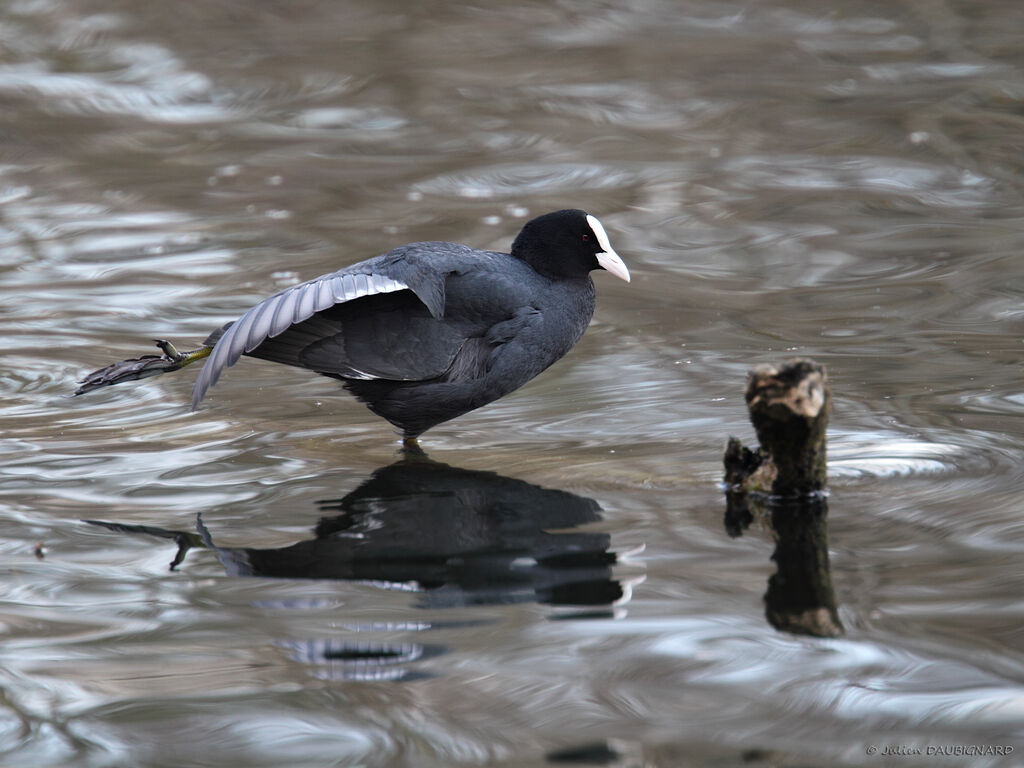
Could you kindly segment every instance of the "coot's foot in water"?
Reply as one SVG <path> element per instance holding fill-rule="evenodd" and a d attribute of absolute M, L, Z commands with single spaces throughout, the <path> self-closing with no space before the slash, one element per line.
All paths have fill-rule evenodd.
<path fill-rule="evenodd" d="M 209 356 L 214 347 L 203 347 L 184 353 L 178 351 L 170 341 L 155 338 L 154 342 L 163 354 L 159 355 L 151 354 L 114 363 L 91 373 L 77 383 L 81 385 L 75 390 L 74 395 L 84 394 L 98 388 L 132 380 L 136 380 L 177 370 L 191 363 Z"/>

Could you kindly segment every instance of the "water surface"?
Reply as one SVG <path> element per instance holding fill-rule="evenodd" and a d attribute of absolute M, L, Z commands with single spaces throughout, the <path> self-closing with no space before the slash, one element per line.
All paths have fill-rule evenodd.
<path fill-rule="evenodd" d="M 3 440 L 0 444 L 0 550 L 3 554 L 0 762 L 7 766 L 440 766 L 1017 765 L 1024 757 L 1022 378 L 1024 259 L 1022 10 L 1016 2 L 798 2 L 418 3 L 152 3 L 22 0 L 0 10 L 0 249 Z M 325 379 L 251 359 L 238 364 L 192 414 L 189 371 L 68 399 L 78 377 L 107 362 L 146 353 L 152 337 L 188 346 L 268 293 L 413 240 L 444 239 L 503 249 L 529 216 L 572 205 L 599 215 L 635 278 L 628 285 L 598 274 L 598 309 L 588 334 L 566 359 L 514 395 L 430 432 L 422 442 L 440 475 L 389 484 L 398 447 L 391 429 Z M 841 636 L 815 637 L 777 630 L 766 619 L 764 599 L 775 543 L 763 520 L 730 537 L 719 480 L 721 448 L 729 434 L 752 440 L 742 396 L 747 369 L 797 354 L 825 363 L 833 385 L 829 551 Z M 364 569 L 352 566 L 357 543 L 373 547 Z"/>

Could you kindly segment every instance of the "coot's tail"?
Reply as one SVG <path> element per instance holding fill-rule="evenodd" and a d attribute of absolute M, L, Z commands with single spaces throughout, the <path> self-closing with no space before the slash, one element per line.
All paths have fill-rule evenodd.
<path fill-rule="evenodd" d="M 83 379 L 74 394 L 80 395 L 102 387 L 128 381 L 141 379 L 177 370 L 196 361 L 207 357 L 213 351 L 213 344 L 208 340 L 203 346 L 188 352 L 179 352 L 169 341 L 158 339 L 154 343 L 162 351 L 161 355 L 147 355 L 114 363 L 90 373 Z"/>

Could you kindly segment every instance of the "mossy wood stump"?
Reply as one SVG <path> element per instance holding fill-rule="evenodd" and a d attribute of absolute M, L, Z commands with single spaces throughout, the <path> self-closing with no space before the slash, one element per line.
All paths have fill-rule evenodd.
<path fill-rule="evenodd" d="M 734 491 L 762 493 L 787 498 L 796 498 L 823 491 L 826 486 L 827 463 L 825 439 L 831 400 L 825 368 L 811 360 L 799 358 L 787 362 L 781 366 L 761 365 L 749 374 L 745 396 L 751 420 L 761 447 L 749 450 L 736 438 L 729 439 L 724 459 L 727 485 Z"/>

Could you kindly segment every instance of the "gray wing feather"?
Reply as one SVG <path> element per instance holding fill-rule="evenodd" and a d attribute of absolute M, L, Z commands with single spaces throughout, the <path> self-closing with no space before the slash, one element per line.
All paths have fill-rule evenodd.
<path fill-rule="evenodd" d="M 274 337 L 280 334 L 294 323 L 295 312 L 298 305 L 301 292 L 297 291 L 292 291 L 282 295 L 277 307 L 275 309 L 271 319 L 268 333 L 268 337 Z"/>
<path fill-rule="evenodd" d="M 334 299 L 334 292 L 332 289 L 332 279 L 324 279 L 315 284 L 315 290 L 310 292 L 316 295 L 315 302 L 315 307 L 321 307 L 332 306 Z"/>
<path fill-rule="evenodd" d="M 206 393 L 218 380 L 223 370 L 235 364 L 242 355 L 252 351 L 269 338 L 278 336 L 291 326 L 306 320 L 316 313 L 341 303 L 365 296 L 409 289 L 405 283 L 384 276 L 373 274 L 335 274 L 291 287 L 267 299 L 253 307 L 223 333 L 198 376 L 193 389 L 192 408 L 196 408 Z"/>
<path fill-rule="evenodd" d="M 300 322 L 304 319 L 310 317 L 316 310 L 318 290 L 309 290 L 305 291 L 296 291 L 298 298 L 293 319 L 294 323 Z"/>

